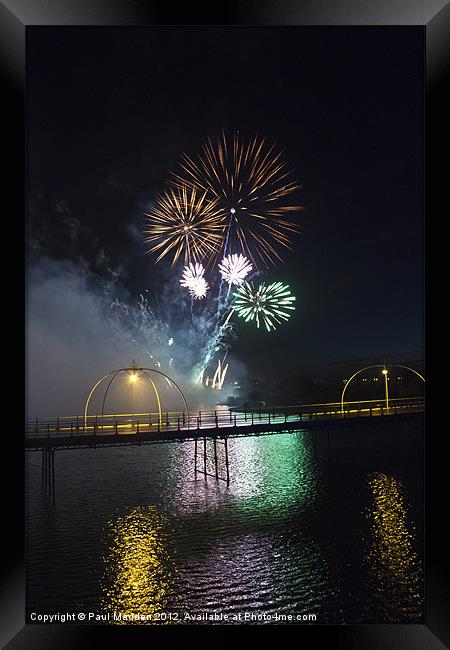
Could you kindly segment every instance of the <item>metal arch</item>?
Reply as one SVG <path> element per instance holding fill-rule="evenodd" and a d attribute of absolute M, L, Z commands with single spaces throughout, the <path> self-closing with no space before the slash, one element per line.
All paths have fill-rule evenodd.
<path fill-rule="evenodd" d="M 105 392 L 102 403 L 102 409 L 101 414 L 103 418 L 104 412 L 104 408 L 107 394 L 111 385 L 114 380 L 120 373 L 124 371 L 125 370 L 121 369 L 114 372 L 113 376 L 110 380 L 106 389 Z"/>
<path fill-rule="evenodd" d="M 403 368 L 411 371 L 421 378 L 425 384 L 425 378 L 419 373 L 413 369 L 406 366 L 399 365 L 393 364 L 375 364 L 363 368 L 354 373 L 346 383 L 343 389 L 341 397 L 341 412 L 343 415 L 344 409 L 344 398 L 345 392 L 347 388 L 350 383 L 357 375 L 366 370 L 377 367 L 385 368 L 389 368 L 389 367 L 393 368 L 397 367 L 398 368 Z"/>
<path fill-rule="evenodd" d="M 84 415 L 84 428 L 86 428 L 87 418 L 87 412 L 90 401 L 93 394 L 95 390 L 99 385 L 102 381 L 117 371 L 111 371 L 105 375 L 99 380 L 96 383 L 91 390 L 85 404 Z"/>
<path fill-rule="evenodd" d="M 160 371 L 150 368 L 136 368 L 136 370 L 142 370 L 140 371 L 146 370 L 150 372 L 154 372 L 163 376 L 171 382 L 176 388 L 180 394 L 182 398 L 184 405 L 185 405 L 188 418 L 189 418 L 189 410 L 187 402 L 183 393 L 180 388 L 173 379 L 164 373 Z"/>
<path fill-rule="evenodd" d="M 160 400 L 158 391 L 155 384 L 151 378 L 148 374 L 143 368 L 141 372 L 147 376 L 151 383 L 155 392 L 155 394 L 157 399 L 159 418 L 159 422 L 161 426 L 162 423 L 162 413 Z"/>
<path fill-rule="evenodd" d="M 143 374 L 145 374 L 150 381 L 154 390 L 156 396 L 158 407 L 159 418 L 160 424 L 162 421 L 162 414 L 160 400 L 158 392 L 155 384 L 151 378 L 148 374 L 144 369 L 133 369 L 134 371 L 139 371 Z M 126 372 L 132 368 L 123 369 L 117 370 L 109 382 L 105 392 L 102 404 L 102 410 L 101 414 L 103 418 L 104 412 L 104 408 L 106 400 L 107 394 L 112 383 L 119 374 L 123 372 Z"/>
<path fill-rule="evenodd" d="M 425 379 L 420 373 L 413 369 L 412 368 L 401 365 L 395 365 L 397 364 L 389 366 L 392 367 L 403 368 L 413 372 L 415 374 L 420 378 L 421 378 L 424 383 L 425 383 Z"/>
<path fill-rule="evenodd" d="M 132 367 L 128 367 L 115 370 L 108 373 L 98 380 L 91 390 L 85 404 L 84 415 L 84 426 L 86 429 L 87 417 L 87 412 L 90 401 L 93 394 L 96 389 L 100 384 L 103 381 L 109 376 L 114 375 L 111 380 L 107 388 L 107 391 L 113 380 L 120 372 L 132 370 L 144 372 L 151 381 L 157 395 L 159 410 L 160 408 L 159 396 L 154 383 L 145 371 L 156 373 L 164 377 L 175 386 L 182 398 L 186 410 L 188 421 L 189 423 L 189 408 L 185 397 L 182 391 L 176 382 L 171 377 L 160 371 L 150 368 L 140 367 L 142 368 Z M 106 393 L 103 402 L 103 408 L 106 395 Z M 161 409 L 160 411 L 160 419 L 161 417 Z"/>

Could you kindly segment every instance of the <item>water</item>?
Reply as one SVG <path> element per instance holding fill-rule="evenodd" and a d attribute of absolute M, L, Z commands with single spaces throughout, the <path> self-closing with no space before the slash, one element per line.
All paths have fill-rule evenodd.
<path fill-rule="evenodd" d="M 380 447 L 380 435 L 348 433 L 333 433 L 331 448 L 324 433 L 317 442 L 308 432 L 229 440 L 231 484 L 200 476 L 194 481 L 193 443 L 56 451 L 56 502 L 53 506 L 41 492 L 40 453 L 27 453 L 27 613 L 94 612 L 101 623 L 108 616 L 140 615 L 150 622 L 157 612 L 164 612 L 164 622 L 193 622 L 189 617 L 217 614 L 227 615 L 230 624 L 246 614 L 266 615 L 266 623 L 269 614 L 300 616 L 303 622 L 332 623 L 391 622 L 423 622 L 423 580 L 421 456 L 417 440 L 406 448 L 402 432 L 386 435 Z M 224 475 L 224 458 L 219 458 L 219 474 Z"/>

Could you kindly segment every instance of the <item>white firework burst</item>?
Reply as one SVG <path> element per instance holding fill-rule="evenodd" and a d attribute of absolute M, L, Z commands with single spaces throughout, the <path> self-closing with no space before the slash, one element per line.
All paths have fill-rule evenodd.
<path fill-rule="evenodd" d="M 229 285 L 241 285 L 246 277 L 252 269 L 252 265 L 249 261 L 248 258 L 241 254 L 231 254 L 233 255 L 226 256 L 219 265 L 219 270 L 222 277 Z"/>
<path fill-rule="evenodd" d="M 203 299 L 206 295 L 209 288 L 208 284 L 204 278 L 198 278 L 189 289 L 190 295 L 197 299 Z"/>
<path fill-rule="evenodd" d="M 202 264 L 198 263 L 191 263 L 185 267 L 180 282 L 181 286 L 188 288 L 191 296 L 197 299 L 201 299 L 205 297 L 209 288 L 209 286 L 204 277 L 205 270 Z"/>

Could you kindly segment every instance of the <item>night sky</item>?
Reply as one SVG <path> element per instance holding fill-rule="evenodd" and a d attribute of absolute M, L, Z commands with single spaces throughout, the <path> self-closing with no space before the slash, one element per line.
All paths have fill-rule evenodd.
<path fill-rule="evenodd" d="M 176 168 L 181 152 L 195 153 L 206 136 L 238 129 L 243 136 L 263 135 L 278 144 L 303 187 L 299 193 L 301 234 L 295 237 L 295 248 L 269 276 L 289 283 L 297 298 L 297 309 L 289 322 L 270 335 L 242 325 L 232 351 L 256 375 L 268 372 L 266 352 L 270 349 L 270 372 L 321 371 L 330 362 L 354 358 L 406 353 L 423 348 L 423 29 L 415 28 L 158 28 L 32 28 L 27 30 L 28 179 L 30 258 L 31 274 L 42 257 L 86 264 L 95 276 L 120 267 L 121 281 L 133 297 L 146 288 L 157 292 L 164 268 L 156 268 L 141 235 L 144 206 L 162 189 L 169 170 Z"/>

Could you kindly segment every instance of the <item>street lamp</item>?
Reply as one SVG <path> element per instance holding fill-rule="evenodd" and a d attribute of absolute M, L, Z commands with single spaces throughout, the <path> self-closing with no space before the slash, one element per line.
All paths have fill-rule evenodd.
<path fill-rule="evenodd" d="M 388 370 L 385 368 L 383 368 L 382 373 L 384 375 L 385 379 L 385 385 L 386 405 L 387 410 L 389 407 L 388 385 Z"/>
<path fill-rule="evenodd" d="M 355 372 L 348 380 L 344 380 L 344 385 L 341 396 L 341 414 L 344 415 L 344 397 L 348 387 L 355 377 L 356 377 L 361 373 L 367 370 L 374 368 L 383 368 L 382 372 L 385 376 L 386 396 L 386 404 L 388 407 L 388 379 L 387 377 L 388 371 L 385 364 L 384 365 L 378 364 L 367 366 Z M 409 367 L 395 364 L 389 367 L 400 368 L 405 369 L 415 374 L 425 383 L 425 379 L 420 373 L 413 369 Z M 373 378 L 377 381 L 378 381 L 378 378 Z"/>

